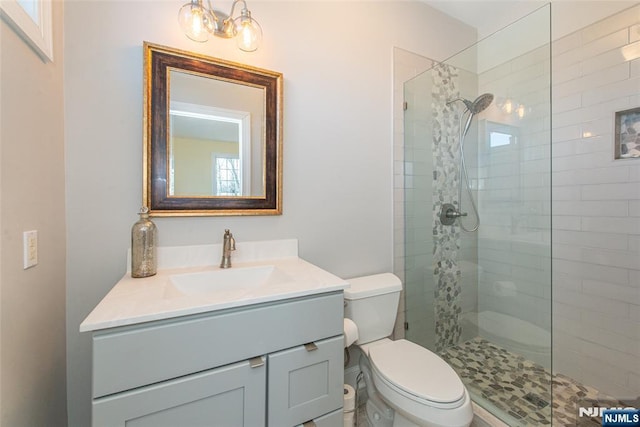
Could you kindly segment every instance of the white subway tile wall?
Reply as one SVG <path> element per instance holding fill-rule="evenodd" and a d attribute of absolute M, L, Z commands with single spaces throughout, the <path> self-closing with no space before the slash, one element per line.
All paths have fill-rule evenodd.
<path fill-rule="evenodd" d="M 640 106 L 640 6 L 636 6 L 583 29 L 553 43 L 553 145 L 552 150 L 553 244 L 553 369 L 619 398 L 637 397 L 640 393 L 640 232 L 640 159 L 614 160 L 615 112 Z"/>

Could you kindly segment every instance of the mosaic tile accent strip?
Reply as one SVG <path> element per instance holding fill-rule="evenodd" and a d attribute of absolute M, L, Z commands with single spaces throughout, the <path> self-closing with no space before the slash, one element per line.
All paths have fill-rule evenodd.
<path fill-rule="evenodd" d="M 553 375 L 541 366 L 503 348 L 478 337 L 447 349 L 441 355 L 459 374 L 472 396 L 473 400 L 497 415 L 511 426 L 535 427 L 548 425 L 559 426 L 601 426 L 601 418 L 578 417 L 578 408 L 593 406 L 600 407 L 637 406 L 640 402 L 621 402 L 596 390 L 561 374 Z"/>
<path fill-rule="evenodd" d="M 435 345 L 438 352 L 459 342 L 462 330 L 459 318 L 461 314 L 461 293 L 460 278 L 461 272 L 457 261 L 460 248 L 460 230 L 458 225 L 443 226 L 438 218 L 443 203 L 457 203 L 459 155 L 459 123 L 458 112 L 454 105 L 447 105 L 447 102 L 460 97 L 457 87 L 458 73 L 457 68 L 444 64 L 438 64 L 431 71 L 433 80 L 432 91 L 433 137 L 433 192 L 434 196 L 432 221 L 434 242 L 433 252 L 434 272 Z"/>

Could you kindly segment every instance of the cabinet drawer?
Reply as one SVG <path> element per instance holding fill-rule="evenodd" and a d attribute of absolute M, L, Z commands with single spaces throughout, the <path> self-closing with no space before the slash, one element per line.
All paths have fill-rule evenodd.
<path fill-rule="evenodd" d="M 331 293 L 202 314 L 176 318 L 96 332 L 93 337 L 93 398 L 99 397 L 159 382 L 266 354 L 303 343 L 331 337 L 343 333 L 343 296 L 342 291 Z"/>
<path fill-rule="evenodd" d="M 269 355 L 268 360 L 269 371 L 268 378 L 268 394 L 269 398 L 268 415 L 268 426 L 273 427 L 285 427 L 298 425 L 343 407 L 343 335 L 335 337 L 313 343 L 317 348 L 310 350 L 303 346 L 299 346 Z"/>
<path fill-rule="evenodd" d="M 311 421 L 301 424 L 296 427 L 340 427 L 344 426 L 344 415 L 342 409 L 337 410 L 332 412 L 324 415 Z"/>
<path fill-rule="evenodd" d="M 259 427 L 265 425 L 266 365 L 251 368 L 249 361 L 231 365 L 123 393 L 93 400 L 93 427 L 218 427 Z"/>

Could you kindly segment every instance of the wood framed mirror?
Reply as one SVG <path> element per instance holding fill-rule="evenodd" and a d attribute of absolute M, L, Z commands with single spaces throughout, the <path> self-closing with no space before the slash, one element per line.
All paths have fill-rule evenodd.
<path fill-rule="evenodd" d="M 282 212 L 282 73 L 257 68 L 144 42 L 144 115 L 143 204 L 148 207 L 152 216 L 278 215 Z"/>

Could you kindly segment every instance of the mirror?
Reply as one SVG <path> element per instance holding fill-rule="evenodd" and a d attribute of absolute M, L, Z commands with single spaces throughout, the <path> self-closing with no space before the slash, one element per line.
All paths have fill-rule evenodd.
<path fill-rule="evenodd" d="M 153 216 L 267 215 L 282 214 L 281 189 L 282 171 L 281 160 L 282 74 L 144 42 L 145 74 L 145 117 L 143 202 Z"/>

